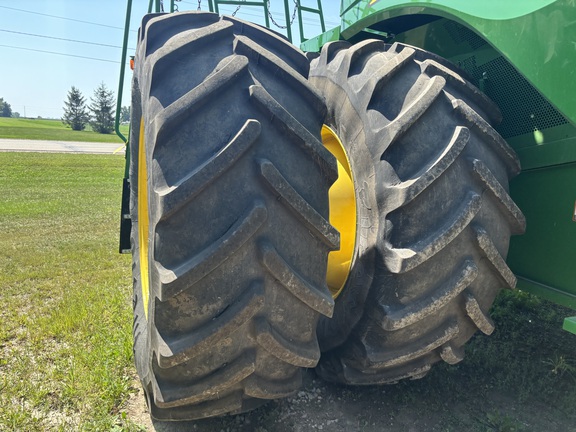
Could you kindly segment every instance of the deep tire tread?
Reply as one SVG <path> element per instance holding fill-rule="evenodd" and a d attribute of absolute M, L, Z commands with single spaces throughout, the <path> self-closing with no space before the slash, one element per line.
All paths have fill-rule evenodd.
<path fill-rule="evenodd" d="M 376 369 L 401 365 L 421 357 L 449 343 L 459 332 L 458 324 L 451 323 L 450 324 L 422 340 L 422 346 L 418 350 L 414 350 L 405 348 L 401 350 L 389 352 L 384 352 L 368 353 L 366 357 L 369 363 L 369 367 Z"/>
<path fill-rule="evenodd" d="M 479 211 L 481 207 L 481 196 L 473 192 L 468 194 L 467 201 L 461 205 L 453 219 L 447 222 L 441 227 L 433 230 L 431 236 L 415 243 L 402 248 L 390 248 L 385 257 L 385 262 L 391 272 L 396 273 L 403 273 L 408 272 L 429 259 L 451 243 L 460 233 L 466 229 Z"/>
<path fill-rule="evenodd" d="M 413 49 L 408 48 L 404 50 L 397 56 L 387 62 L 371 75 L 362 87 L 361 94 L 368 95 L 376 94 L 389 82 L 391 78 L 400 73 L 404 67 L 410 65 L 414 58 L 415 52 Z"/>
<path fill-rule="evenodd" d="M 507 192 L 485 164 L 481 161 L 477 159 L 472 160 L 473 172 L 492 194 L 510 223 L 512 234 L 521 234 L 525 232 L 526 222 L 524 215 Z"/>
<path fill-rule="evenodd" d="M 274 329 L 265 319 L 261 318 L 255 321 L 255 327 L 256 339 L 260 345 L 272 355 L 287 363 L 291 364 L 298 367 L 313 367 L 317 364 L 320 357 L 320 352 L 317 341 L 312 341 L 306 346 L 301 343 L 295 344 L 281 335 L 279 330 Z"/>
<path fill-rule="evenodd" d="M 233 411 L 241 412 L 243 404 L 243 391 L 239 391 L 220 398 L 216 398 L 197 404 L 171 408 L 159 408 L 156 404 L 157 400 L 153 400 L 154 404 L 150 404 L 150 413 L 153 418 L 174 421 L 184 421 L 202 419 L 208 417 L 218 416 L 227 414 Z"/>
<path fill-rule="evenodd" d="M 433 77 L 416 100 L 404 110 L 400 114 L 400 115 L 386 126 L 385 130 L 389 138 L 386 141 L 387 147 L 380 149 L 382 155 L 387 148 L 405 134 L 408 130 L 427 110 L 431 108 L 434 102 L 441 94 L 446 82 L 442 77 Z"/>
<path fill-rule="evenodd" d="M 481 330 L 484 334 L 489 335 L 495 330 L 495 326 L 492 320 L 481 308 L 473 294 L 468 291 L 464 292 L 465 300 L 465 308 L 468 316 L 473 322 L 477 328 Z"/>
<path fill-rule="evenodd" d="M 336 159 L 325 149 L 319 139 L 325 107 L 322 99 L 307 81 L 309 66 L 306 56 L 275 33 L 238 19 L 207 13 L 184 12 L 177 14 L 147 16 L 144 21 L 136 56 L 134 104 L 133 125 L 144 123 L 148 185 L 150 298 L 146 320 L 140 291 L 138 253 L 134 255 L 135 319 L 134 329 L 136 366 L 154 418 L 161 420 L 188 420 L 247 411 L 263 404 L 267 400 L 292 394 L 301 386 L 302 367 L 315 367 L 320 355 L 315 328 L 320 314 L 332 315 L 333 302 L 323 276 L 329 251 L 339 246 L 339 233 L 328 224 L 328 190 L 337 176 Z M 134 227 L 137 223 L 138 146 L 131 146 L 131 205 Z M 138 229 L 132 233 L 134 251 L 138 251 Z M 138 142 L 137 128 L 132 128 L 131 142 Z"/>
<path fill-rule="evenodd" d="M 489 121 L 493 124 L 499 124 L 502 120 L 502 116 L 500 111 L 496 104 L 490 100 L 487 96 L 469 82 L 452 70 L 433 59 L 425 59 L 421 65 L 421 72 L 430 76 L 442 76 L 448 82 L 459 90 L 467 99 L 472 101 L 489 117 Z"/>
<path fill-rule="evenodd" d="M 253 398 L 266 399 L 277 399 L 289 396 L 300 389 L 302 384 L 302 377 L 300 373 L 297 373 L 292 376 L 284 380 L 270 380 L 264 379 L 253 373 L 245 382 L 244 389 L 245 394 Z"/>
<path fill-rule="evenodd" d="M 156 262 L 156 267 L 160 277 L 161 284 L 158 295 L 160 301 L 164 301 L 181 293 L 205 277 L 221 265 L 245 243 L 251 238 L 266 221 L 268 214 L 266 207 L 262 202 L 256 202 L 226 233 L 207 248 L 175 268 L 167 269 L 160 262 Z"/>
<path fill-rule="evenodd" d="M 163 392 L 155 378 L 152 382 L 154 387 L 156 397 L 155 402 L 158 407 L 163 408 L 167 408 L 200 403 L 205 400 L 215 399 L 226 393 L 229 389 L 254 373 L 255 352 L 243 352 L 240 357 L 221 369 L 214 372 L 208 376 L 199 380 L 193 384 L 181 387 L 171 391 Z"/>
<path fill-rule="evenodd" d="M 474 130 L 483 135 L 486 141 L 490 144 L 492 149 L 499 155 L 501 160 L 505 163 L 508 173 L 510 177 L 516 176 L 521 171 L 520 163 L 518 157 L 514 151 L 496 131 L 493 127 L 489 124 L 475 111 L 467 104 L 463 101 L 459 99 L 453 99 L 452 104 L 454 110 L 459 117 L 470 129 Z"/>
<path fill-rule="evenodd" d="M 159 196 L 159 205 L 161 206 L 163 215 L 160 221 L 164 221 L 184 207 L 199 194 L 228 170 L 240 159 L 257 140 L 260 135 L 261 127 L 259 122 L 249 118 L 231 141 L 217 153 L 207 161 L 173 186 L 169 188 L 167 187 L 156 191 Z"/>
<path fill-rule="evenodd" d="M 431 365 L 419 360 L 415 362 L 414 361 L 404 365 L 388 369 L 384 369 L 384 372 L 380 371 L 371 373 L 363 373 L 354 368 L 344 365 L 342 377 L 348 382 L 358 385 L 391 384 L 394 384 L 401 380 L 408 379 L 419 379 L 426 375 L 431 368 Z M 425 356 L 423 360 L 427 360 Z"/>
<path fill-rule="evenodd" d="M 457 127 L 453 136 L 445 151 L 435 160 L 431 162 L 429 166 L 424 169 L 422 173 L 413 179 L 405 181 L 397 185 L 391 186 L 395 193 L 389 194 L 390 200 L 386 204 L 392 209 L 406 205 L 416 198 L 419 194 L 425 190 L 447 170 L 454 162 L 462 152 L 469 140 L 470 134 L 467 128 L 461 127 Z M 392 197 L 397 200 L 392 202 Z"/>
<path fill-rule="evenodd" d="M 156 333 L 158 350 L 157 355 L 158 367 L 167 368 L 178 365 L 195 357 L 206 351 L 208 351 L 219 342 L 238 330 L 260 312 L 264 305 L 264 290 L 260 283 L 255 282 L 238 299 L 235 303 L 231 305 L 198 330 L 193 334 L 187 334 L 177 338 L 163 339 L 160 334 Z"/>
<path fill-rule="evenodd" d="M 342 70 L 349 79 L 354 73 L 354 71 L 360 69 L 366 57 L 372 56 L 374 52 L 380 52 L 384 51 L 386 46 L 383 41 L 377 40 L 372 40 L 368 39 L 357 43 L 353 45 L 348 49 L 347 49 L 343 59 Z"/>
<path fill-rule="evenodd" d="M 277 74 L 279 78 L 287 81 L 289 86 L 296 92 L 304 96 L 310 104 L 314 107 L 315 111 L 322 113 L 326 109 L 322 99 L 316 92 L 312 91 L 306 80 L 298 73 L 287 65 L 283 60 L 256 43 L 245 37 L 240 36 L 235 40 L 234 52 L 239 55 L 243 55 L 258 61 L 260 66 L 274 74 Z"/>
<path fill-rule="evenodd" d="M 249 37 L 270 52 L 281 53 L 283 61 L 287 63 L 289 67 L 304 77 L 307 77 L 309 72 L 309 63 L 305 55 L 300 50 L 295 50 L 293 46 L 289 41 L 270 30 L 258 25 L 229 16 L 223 16 L 222 20 L 233 23 L 236 29 L 237 34 Z M 312 91 L 309 87 L 308 91 Z"/>
<path fill-rule="evenodd" d="M 262 244 L 260 248 L 261 254 L 261 259 L 264 266 L 276 280 L 297 298 L 314 310 L 328 317 L 332 316 L 334 301 L 326 289 L 321 291 L 315 287 L 285 261 L 278 253 L 274 247 L 268 244 Z"/>
<path fill-rule="evenodd" d="M 242 73 L 248 73 L 248 60 L 242 57 L 234 57 L 219 71 L 210 76 L 204 81 L 202 86 L 194 88 L 171 104 L 154 117 L 154 125 L 157 132 L 155 139 L 157 141 L 163 141 L 167 139 L 171 136 L 175 128 L 179 128 L 182 123 L 197 112 L 203 109 L 205 105 L 214 100 L 223 93 L 239 79 Z"/>
<path fill-rule="evenodd" d="M 415 301 L 408 306 L 398 310 L 391 310 L 387 307 L 383 307 L 379 309 L 382 313 L 380 324 L 384 330 L 392 331 L 402 329 L 410 325 L 420 322 L 430 315 L 437 313 L 438 310 L 451 302 L 475 280 L 478 274 L 478 269 L 472 260 L 467 260 L 462 265 L 458 272 L 448 280 L 442 283 L 432 294 L 428 294 L 425 298 L 419 301 Z"/>
<path fill-rule="evenodd" d="M 423 377 L 438 360 L 454 364 L 464 359 L 463 345 L 477 329 L 487 334 L 495 330 L 487 310 L 500 288 L 515 285 L 515 277 L 505 263 L 509 235 L 522 233 L 526 227 L 524 217 L 508 194 L 506 181 L 520 171 L 518 157 L 490 124 L 500 122 L 500 112 L 490 100 L 463 78 L 448 62 L 418 48 L 396 43 L 390 46 L 377 41 L 365 41 L 348 48 L 345 43 L 325 44 L 319 57 L 311 62 L 311 80 L 327 99 L 330 126 L 339 132 L 348 151 L 357 152 L 364 145 L 374 167 L 365 171 L 367 162 L 364 156 L 349 155 L 356 181 L 366 184 L 373 180 L 379 218 L 371 222 L 378 235 L 369 246 L 377 250 L 375 257 L 384 261 L 373 263 L 373 275 L 360 320 L 352 321 L 353 328 L 340 329 L 347 337 L 333 344 L 325 342 L 331 349 L 323 355 L 317 370 L 321 376 L 331 381 L 364 385 L 395 382 L 404 378 L 417 379 Z M 334 338 L 339 329 L 331 328 L 328 336 Z M 348 289 L 358 289 L 352 280 Z M 357 304 L 347 306 L 360 309 Z"/>
<path fill-rule="evenodd" d="M 508 288 L 515 288 L 517 279 L 506 263 L 504 259 L 500 254 L 487 232 L 481 226 L 476 226 L 474 229 L 476 240 L 480 249 L 501 278 L 504 283 L 504 286 Z"/>
<path fill-rule="evenodd" d="M 152 68 L 151 91 L 157 86 L 162 85 L 164 76 L 169 73 L 171 64 L 178 58 L 184 58 L 194 52 L 201 50 L 203 46 L 227 39 L 232 35 L 233 29 L 232 25 L 223 21 L 219 21 L 204 28 L 181 32 L 172 38 L 174 43 L 168 44 L 157 50 L 151 57 Z"/>
<path fill-rule="evenodd" d="M 166 13 L 152 13 L 144 16 L 141 24 L 140 33 L 140 40 L 146 43 L 146 47 L 145 52 L 147 56 L 153 54 L 157 49 L 161 47 L 172 37 L 182 32 L 190 29 L 190 23 L 188 18 L 183 15 L 178 18 L 174 18 Z M 202 28 L 218 22 L 218 17 L 213 14 L 205 12 L 199 12 L 197 16 L 197 22 Z M 155 36 L 150 44 L 147 37 L 148 33 L 153 33 Z"/>
<path fill-rule="evenodd" d="M 450 343 L 445 343 L 442 347 L 440 351 L 440 357 L 447 363 L 453 365 L 458 363 L 464 359 L 464 351 L 462 347 L 457 347 Z"/>
<path fill-rule="evenodd" d="M 276 101 L 265 89 L 258 85 L 254 85 L 250 87 L 250 95 L 256 104 L 262 111 L 271 116 L 272 121 L 275 122 L 282 131 L 296 139 L 304 149 L 320 167 L 332 183 L 337 179 L 337 166 L 334 158 L 328 150 L 324 147 L 319 138 L 314 136 Z"/>
<path fill-rule="evenodd" d="M 332 41 L 324 45 L 317 60 L 322 66 L 326 66 L 331 63 L 334 58 L 339 51 L 347 49 L 351 47 L 350 43 L 346 41 Z"/>
<path fill-rule="evenodd" d="M 307 202 L 289 183 L 269 160 L 262 160 L 259 164 L 260 172 L 269 187 L 277 194 L 278 198 L 290 208 L 300 220 L 308 226 L 314 234 L 332 250 L 339 249 L 339 232 Z"/>

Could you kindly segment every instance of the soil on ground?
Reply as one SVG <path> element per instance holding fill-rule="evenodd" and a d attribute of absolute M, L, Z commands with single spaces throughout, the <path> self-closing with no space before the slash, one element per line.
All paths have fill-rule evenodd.
<path fill-rule="evenodd" d="M 295 432 L 318 431 L 342 432 L 357 431 L 373 432 L 388 431 L 392 432 L 453 431 L 500 431 L 504 432 L 523 431 L 552 431 L 565 432 L 576 431 L 576 416 L 574 412 L 568 413 L 537 400 L 519 401 L 518 395 L 473 386 L 467 389 L 467 381 L 457 382 L 458 374 L 448 373 L 447 379 L 454 381 L 454 386 L 462 386 L 453 392 L 447 391 L 440 395 L 430 391 L 426 382 L 429 376 L 418 381 L 401 383 L 397 385 L 357 387 L 342 386 L 324 382 L 310 370 L 305 373 L 302 389 L 292 397 L 272 402 L 249 413 L 190 422 L 163 422 L 151 421 L 141 388 L 132 395 L 126 410 L 129 417 L 147 431 L 168 432 L 187 431 L 210 432 Z"/>

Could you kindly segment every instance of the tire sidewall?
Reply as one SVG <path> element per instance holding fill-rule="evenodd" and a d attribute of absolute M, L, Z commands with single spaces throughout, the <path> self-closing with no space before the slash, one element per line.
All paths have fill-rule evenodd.
<path fill-rule="evenodd" d="M 366 145 L 366 123 L 351 106 L 351 101 L 342 87 L 325 78 L 314 77 L 313 82 L 322 79 L 322 84 L 315 82 L 317 86 L 334 95 L 328 102 L 325 124 L 333 130 L 339 138 L 346 152 L 352 171 L 356 205 L 356 228 L 355 243 L 350 272 L 341 292 L 336 298 L 333 318 L 321 317 L 317 330 L 320 347 L 323 352 L 333 349 L 344 343 L 362 316 L 366 299 L 374 278 L 375 269 L 377 234 L 379 230 L 379 213 L 375 193 L 376 187 L 375 183 L 376 177 L 371 153 Z M 346 130 L 345 125 L 359 125 L 359 134 L 354 130 Z M 330 101 L 344 101 L 343 103 L 329 105 Z"/>

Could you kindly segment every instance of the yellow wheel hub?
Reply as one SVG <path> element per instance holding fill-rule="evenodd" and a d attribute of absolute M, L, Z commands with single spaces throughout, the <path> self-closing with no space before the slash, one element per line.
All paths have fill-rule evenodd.
<path fill-rule="evenodd" d="M 147 192 L 147 178 L 146 155 L 144 132 L 144 120 L 141 119 L 140 127 L 138 155 L 138 224 L 140 277 L 142 292 L 142 299 L 146 320 L 148 317 L 149 287 L 149 270 L 148 251 L 149 229 L 148 201 Z"/>
<path fill-rule="evenodd" d="M 329 191 L 329 200 L 330 222 L 340 233 L 340 249 L 332 252 L 328 255 L 327 284 L 334 299 L 341 293 L 347 280 L 351 268 L 356 239 L 356 204 L 353 177 L 350 163 L 342 143 L 334 131 L 324 124 L 321 133 L 323 144 L 337 158 L 338 172 L 338 178 Z"/>

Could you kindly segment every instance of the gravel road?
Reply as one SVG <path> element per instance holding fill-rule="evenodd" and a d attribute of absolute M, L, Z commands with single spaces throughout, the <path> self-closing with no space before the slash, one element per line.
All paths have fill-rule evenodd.
<path fill-rule="evenodd" d="M 84 142 L 62 141 L 32 140 L 8 139 L 0 139 L 0 151 L 35 152 L 70 153 L 112 154 L 124 155 L 124 145 L 117 143 L 98 143 Z"/>

